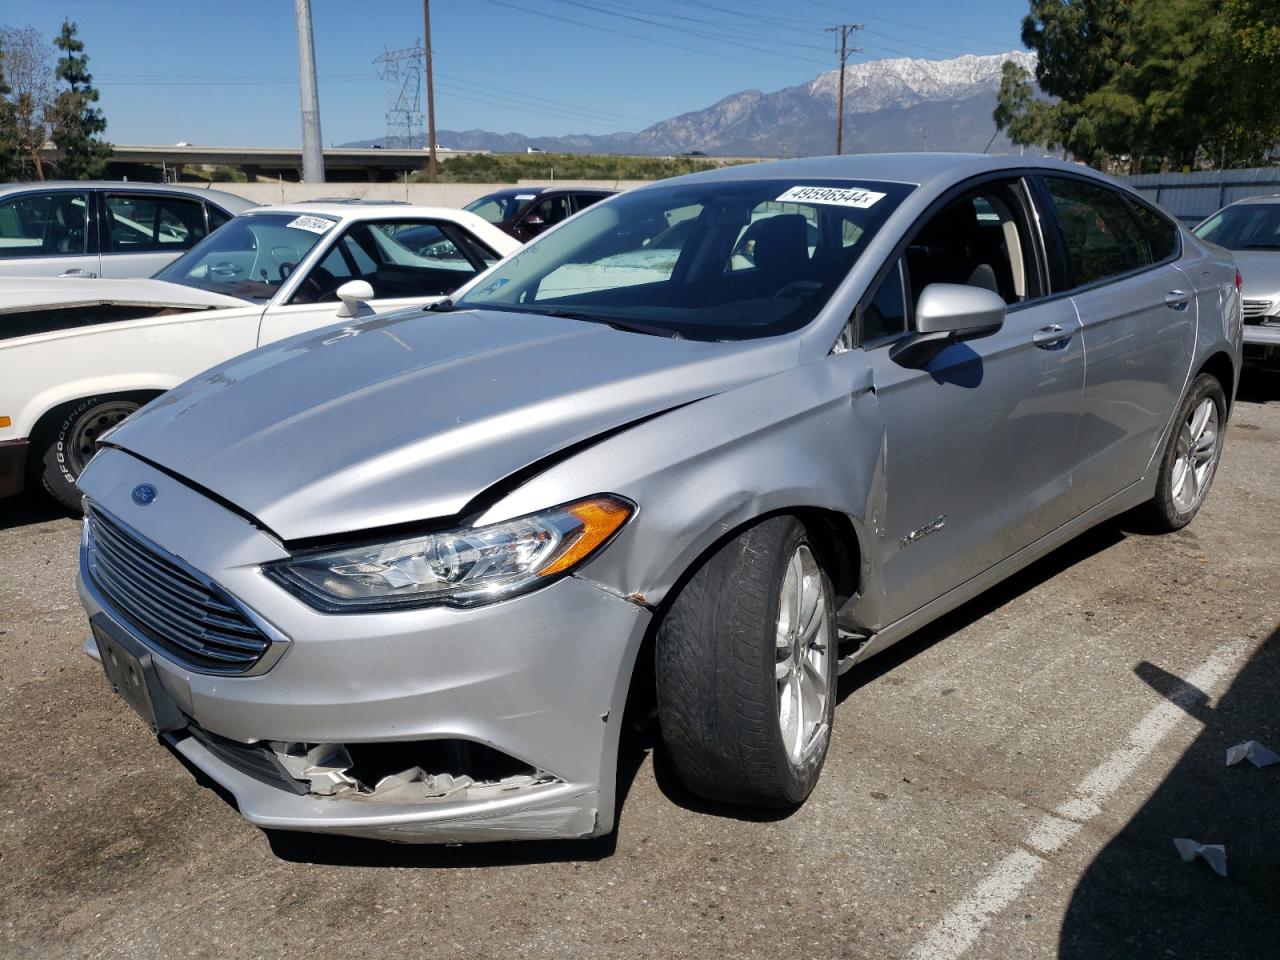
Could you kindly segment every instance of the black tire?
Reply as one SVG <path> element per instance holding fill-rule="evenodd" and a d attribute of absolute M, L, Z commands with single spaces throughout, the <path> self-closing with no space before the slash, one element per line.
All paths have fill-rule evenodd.
<path fill-rule="evenodd" d="M 1222 434 L 1226 424 L 1226 399 L 1223 387 L 1215 377 L 1209 374 L 1201 374 L 1193 382 L 1178 410 L 1160 463 L 1155 496 L 1138 510 L 1138 518 L 1143 528 L 1155 533 L 1173 532 L 1186 526 L 1195 516 L 1206 498 L 1220 459 L 1222 446 Z M 1213 403 L 1217 418 L 1215 443 L 1207 474 L 1201 485 L 1202 489 L 1192 503 L 1180 505 L 1175 495 L 1175 468 L 1186 442 L 1184 427 L 1193 412 L 1206 399 Z"/>
<path fill-rule="evenodd" d="M 81 495 L 76 483 L 80 472 L 91 457 L 99 436 L 142 406 L 140 399 L 129 397 L 91 397 L 67 404 L 58 410 L 36 440 L 37 452 L 36 466 L 43 486 L 50 496 L 74 515 L 80 512 Z"/>
<path fill-rule="evenodd" d="M 664 742 L 677 774 L 690 790 L 707 799 L 734 804 L 770 807 L 797 806 L 807 798 L 817 782 L 828 749 L 836 696 L 837 659 L 836 632 L 831 585 L 819 552 L 796 517 L 778 515 L 750 527 L 709 557 L 683 586 L 660 624 L 656 637 L 656 686 L 659 718 Z M 777 642 L 781 595 L 788 567 L 802 547 L 814 561 L 821 586 L 820 611 L 826 646 L 825 666 L 826 696 L 821 709 L 813 709 L 809 716 L 821 718 L 797 763 L 789 753 L 780 724 L 780 692 L 786 683 L 775 672 L 783 667 Z"/>

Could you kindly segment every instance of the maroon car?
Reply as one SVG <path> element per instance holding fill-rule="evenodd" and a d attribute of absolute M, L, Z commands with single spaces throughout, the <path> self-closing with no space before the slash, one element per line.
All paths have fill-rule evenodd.
<path fill-rule="evenodd" d="M 526 242 L 548 228 L 601 199 L 613 195 L 616 191 L 598 188 L 572 187 L 515 187 L 497 191 L 481 197 L 466 205 L 464 209 L 477 215 L 518 239 Z"/>

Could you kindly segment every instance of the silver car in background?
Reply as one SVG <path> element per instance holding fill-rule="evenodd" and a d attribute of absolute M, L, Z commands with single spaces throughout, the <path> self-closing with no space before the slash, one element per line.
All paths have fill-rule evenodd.
<path fill-rule="evenodd" d="M 813 159 L 734 167 L 653 184 L 598 203 L 480 275 L 448 302 L 298 336 L 234 359 L 168 392 L 110 434 L 80 480 L 87 502 L 79 587 L 93 629 L 86 652 L 102 661 L 109 682 L 185 760 L 234 794 L 241 815 L 263 827 L 421 841 L 589 837 L 615 826 L 617 753 L 625 713 L 655 702 L 665 748 L 686 785 L 710 800 L 761 806 L 798 805 L 815 786 L 829 745 L 838 675 L 1102 520 L 1138 507 L 1152 529 L 1177 530 L 1198 512 L 1215 473 L 1242 356 L 1238 276 L 1231 262 L 1124 187 L 1067 163 L 930 154 Z"/>
<path fill-rule="evenodd" d="M 1201 239 L 1230 250 L 1243 278 L 1244 355 L 1246 362 L 1256 362 L 1275 367 L 1280 365 L 1280 195 L 1247 198 L 1224 207 L 1195 227 L 1192 232 Z"/>

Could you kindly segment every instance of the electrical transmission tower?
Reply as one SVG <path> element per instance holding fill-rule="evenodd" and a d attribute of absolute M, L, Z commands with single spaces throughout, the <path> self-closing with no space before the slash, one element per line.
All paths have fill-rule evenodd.
<path fill-rule="evenodd" d="M 399 50 L 386 50 L 372 62 L 387 88 L 388 109 L 385 115 L 388 146 L 393 146 L 397 140 L 403 146 L 411 149 L 425 144 L 424 119 L 421 103 L 421 93 L 424 57 L 424 48 L 420 39 L 413 47 Z"/>

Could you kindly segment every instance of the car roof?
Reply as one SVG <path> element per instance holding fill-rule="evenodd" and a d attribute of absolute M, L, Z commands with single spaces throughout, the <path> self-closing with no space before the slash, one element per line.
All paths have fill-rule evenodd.
<path fill-rule="evenodd" d="M 1110 180 L 1087 166 L 1052 159 L 1017 156 L 930 152 L 869 154 L 801 158 L 726 166 L 683 176 L 665 182 L 812 178 L 821 179 L 866 180 L 901 183 L 919 186 L 939 186 L 989 172 L 1031 168 L 1074 173 Z"/>
<path fill-rule="evenodd" d="M 349 221 L 410 217 L 414 218 L 423 217 L 454 220 L 466 219 L 468 223 L 473 215 L 457 208 L 418 205 L 401 202 L 367 202 L 353 203 L 341 200 L 328 200 L 278 204 L 255 207 L 246 213 L 253 215 L 276 213 L 307 214 L 323 216 L 332 220 Z"/>
<path fill-rule="evenodd" d="M 98 189 L 103 190 L 126 190 L 133 192 L 188 196 L 208 200 L 230 211 L 237 213 L 258 206 L 254 202 L 229 192 L 202 186 L 134 181 L 90 180 L 52 180 L 20 182 L 0 185 L 0 197 L 36 190 Z"/>

